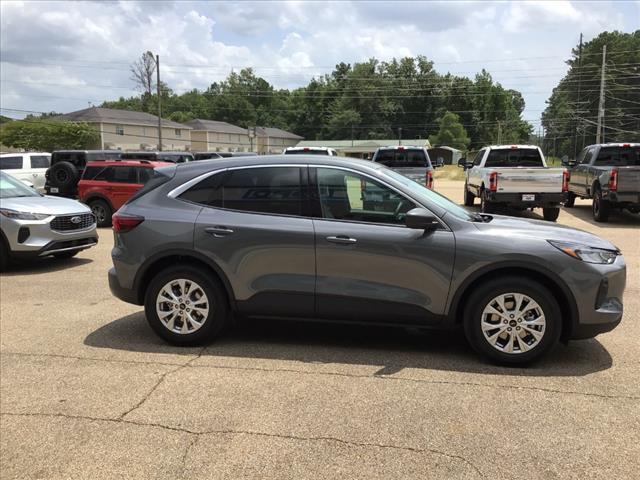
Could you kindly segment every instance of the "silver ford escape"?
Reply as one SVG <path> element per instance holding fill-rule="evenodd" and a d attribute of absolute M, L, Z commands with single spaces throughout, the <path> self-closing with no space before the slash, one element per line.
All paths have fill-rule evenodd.
<path fill-rule="evenodd" d="M 391 325 L 450 328 L 462 326 L 472 347 L 495 361 L 508 364 L 522 364 L 541 357 L 560 340 L 587 338 L 612 329 L 621 321 L 626 271 L 623 257 L 614 245 L 592 234 L 546 222 L 495 215 L 473 214 L 429 189 L 379 164 L 342 158 L 297 155 L 222 159 L 165 167 L 113 217 L 115 237 L 109 281 L 112 293 L 124 301 L 145 306 L 146 317 L 157 334 L 176 345 L 203 343 L 219 334 L 234 315 L 326 320 Z"/>

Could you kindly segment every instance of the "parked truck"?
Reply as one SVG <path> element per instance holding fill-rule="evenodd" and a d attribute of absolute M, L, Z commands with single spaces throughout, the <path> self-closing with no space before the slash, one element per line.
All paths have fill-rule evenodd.
<path fill-rule="evenodd" d="M 537 208 L 542 208 L 544 220 L 554 221 L 558 218 L 560 206 L 566 199 L 568 188 L 568 171 L 564 168 L 551 168 L 547 166 L 543 153 L 539 147 L 532 145 L 496 145 L 481 149 L 470 163 L 466 158 L 459 159 L 458 166 L 465 168 L 464 202 L 465 206 L 472 206 L 476 197 L 480 199 L 482 213 L 493 213 L 497 205 L 521 210 Z"/>
<path fill-rule="evenodd" d="M 568 196 L 564 206 L 569 208 L 574 207 L 575 198 L 592 199 L 592 206 L 593 218 L 599 222 L 606 222 L 613 209 L 627 209 L 634 213 L 640 213 L 640 143 L 609 143 L 587 146 L 580 154 L 575 162 L 567 162 L 568 166 L 572 168 Z"/>

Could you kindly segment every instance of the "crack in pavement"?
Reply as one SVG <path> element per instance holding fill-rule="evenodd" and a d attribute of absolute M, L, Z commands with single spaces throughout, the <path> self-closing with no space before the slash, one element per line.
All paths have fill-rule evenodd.
<path fill-rule="evenodd" d="M 91 357 L 71 356 L 56 354 L 44 354 L 13 352 L 4 352 L 0 355 L 45 356 L 93 361 L 154 365 L 173 366 L 178 367 L 162 374 L 158 381 L 145 397 L 130 409 L 121 415 L 121 418 L 140 407 L 156 390 L 168 375 L 186 368 L 202 368 L 270 372 L 294 373 L 308 375 L 334 376 L 352 378 L 376 379 L 408 382 L 437 385 L 448 385 L 517 390 L 525 390 L 564 395 L 578 395 L 605 399 L 622 400 L 640 400 L 640 396 L 628 395 L 614 395 L 539 387 L 522 385 L 511 385 L 449 380 L 431 380 L 381 374 L 360 374 L 336 372 L 329 372 L 309 371 L 294 369 L 213 365 L 193 365 L 194 362 L 201 358 L 204 352 L 208 347 L 204 346 L 196 356 L 184 363 L 143 362 L 139 361 L 103 359 Z M 392 364 L 386 367 L 394 367 Z"/>
<path fill-rule="evenodd" d="M 321 441 L 338 443 L 354 447 L 372 447 L 376 448 L 406 451 L 421 454 L 432 454 L 463 462 L 475 471 L 481 479 L 487 478 L 480 469 L 471 461 L 461 455 L 449 453 L 433 448 L 425 448 L 388 444 L 352 441 L 335 437 L 319 436 L 306 436 L 290 435 L 247 430 L 208 430 L 198 431 L 185 428 L 165 425 L 157 423 L 148 423 L 120 418 L 116 419 L 57 413 L 32 413 L 0 412 L 0 416 L 21 417 L 39 417 L 60 418 L 76 420 L 83 420 L 97 422 L 120 423 L 138 426 L 161 428 L 166 430 L 194 435 L 196 439 L 188 445 L 182 458 L 183 469 L 186 465 L 188 452 L 196 443 L 200 436 L 209 435 L 244 435 L 300 441 L 313 442 Z"/>
<path fill-rule="evenodd" d="M 143 398 L 132 407 L 121 414 L 118 418 L 121 420 L 127 415 L 131 413 L 141 407 L 151 396 L 156 390 L 164 381 L 166 377 L 170 374 L 177 372 L 182 369 L 187 368 L 193 362 L 199 359 L 203 353 L 206 347 L 202 347 L 198 354 L 191 359 L 187 362 L 171 370 L 169 370 L 163 373 L 155 384 Z"/>

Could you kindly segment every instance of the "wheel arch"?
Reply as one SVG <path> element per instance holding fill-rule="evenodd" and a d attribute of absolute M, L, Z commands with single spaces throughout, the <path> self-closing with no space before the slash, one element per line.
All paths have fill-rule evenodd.
<path fill-rule="evenodd" d="M 90 193 L 84 200 L 83 198 L 83 203 L 87 204 L 88 205 L 93 201 L 98 200 L 102 200 L 106 202 L 113 212 L 115 210 L 111 201 L 106 195 L 99 193 Z"/>
<path fill-rule="evenodd" d="M 554 297 L 560 307 L 562 318 L 562 330 L 561 339 L 567 342 L 578 321 L 578 309 L 576 301 L 569 288 L 561 278 L 554 273 L 538 265 L 512 262 L 507 262 L 478 270 L 466 278 L 454 294 L 449 311 L 450 317 L 456 325 L 462 324 L 464 308 L 471 292 L 484 281 L 509 275 L 527 278 L 535 281 L 546 287 Z"/>
<path fill-rule="evenodd" d="M 231 310 L 236 312 L 236 303 L 231 284 L 223 270 L 214 262 L 205 256 L 191 250 L 185 250 L 175 249 L 152 256 L 144 262 L 138 271 L 134 280 L 134 290 L 140 305 L 144 304 L 144 297 L 146 293 L 146 289 L 150 282 L 152 277 L 161 271 L 171 266 L 188 264 L 203 269 L 212 275 L 223 287 Z"/>

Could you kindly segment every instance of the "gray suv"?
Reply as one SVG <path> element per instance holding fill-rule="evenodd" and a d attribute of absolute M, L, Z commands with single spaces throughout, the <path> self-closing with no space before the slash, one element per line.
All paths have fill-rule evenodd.
<path fill-rule="evenodd" d="M 114 268 L 109 271 L 110 289 L 121 300 L 144 306 L 148 321 L 157 334 L 173 344 L 197 344 L 218 336 L 235 315 L 320 320 L 420 327 L 452 328 L 462 326 L 472 347 L 495 361 L 507 364 L 522 364 L 542 356 L 560 340 L 588 338 L 612 329 L 621 321 L 626 269 L 623 257 L 614 245 L 592 234 L 542 221 L 471 213 L 442 196 L 396 172 L 372 162 L 328 156 L 286 156 L 282 155 L 201 161 L 156 169 L 155 177 L 112 217 L 116 241 L 112 253 Z M 362 196 L 369 188 L 377 192 L 374 199 Z"/>

